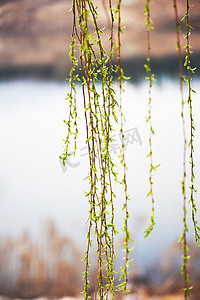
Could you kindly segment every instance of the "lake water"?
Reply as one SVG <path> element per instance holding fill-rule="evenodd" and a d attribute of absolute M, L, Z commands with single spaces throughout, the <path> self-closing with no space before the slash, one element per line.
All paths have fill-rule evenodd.
<path fill-rule="evenodd" d="M 26 229 L 33 237 L 37 237 L 42 231 L 43 223 L 48 219 L 54 220 L 62 232 L 66 234 L 84 249 L 88 222 L 88 207 L 87 200 L 84 196 L 84 189 L 88 187 L 83 180 L 87 175 L 88 160 L 85 155 L 84 132 L 83 122 L 80 118 L 81 133 L 78 143 L 77 157 L 73 159 L 72 164 L 63 170 L 58 157 L 62 152 L 62 140 L 66 135 L 66 127 L 62 120 L 66 118 L 68 110 L 65 98 L 68 91 L 68 85 L 64 82 L 60 83 L 52 81 L 33 81 L 18 80 L 0 83 L 0 138 L 1 142 L 0 171 L 0 234 L 18 236 Z M 155 205 L 155 215 L 156 225 L 153 236 L 144 239 L 143 231 L 150 216 L 151 210 L 150 199 L 145 197 L 148 191 L 148 176 L 149 162 L 147 157 L 148 151 L 148 126 L 146 122 L 147 111 L 148 83 L 144 81 L 136 85 L 127 83 L 123 97 L 123 108 L 126 121 L 124 128 L 130 139 L 127 145 L 126 153 L 128 169 L 128 187 L 131 200 L 129 207 L 131 217 L 129 227 L 135 241 L 134 255 L 140 261 L 156 259 L 164 249 L 177 240 L 182 229 L 182 201 L 181 190 L 183 146 L 182 127 L 180 114 L 181 104 L 178 80 L 163 77 L 160 81 L 154 84 L 152 92 L 152 120 L 155 133 L 153 144 L 154 162 L 161 165 L 154 177 Z M 195 140 L 196 186 L 198 190 L 195 200 L 199 203 L 200 180 L 199 182 L 200 168 L 199 144 L 200 136 L 200 80 L 195 79 L 191 81 L 198 94 L 193 95 L 194 107 L 194 118 L 196 126 Z M 140 142 L 131 140 L 131 135 L 136 129 Z M 121 203 L 117 203 L 117 209 L 119 222 L 122 217 L 120 210 Z M 190 236 L 192 237 L 193 230 L 190 226 Z M 119 138 L 116 132 L 116 144 Z M 189 125 L 186 131 L 189 135 Z M 189 157 L 189 147 L 187 153 Z M 116 159 L 118 154 L 116 149 Z"/>

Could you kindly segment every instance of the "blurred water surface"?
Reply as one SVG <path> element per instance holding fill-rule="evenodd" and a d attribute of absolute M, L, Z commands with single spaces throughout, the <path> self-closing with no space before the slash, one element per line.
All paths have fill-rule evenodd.
<path fill-rule="evenodd" d="M 78 140 L 77 155 L 65 169 L 61 167 L 59 157 L 63 149 L 63 141 L 65 137 L 67 128 L 62 120 L 67 118 L 68 109 L 65 99 L 68 89 L 67 82 L 19 80 L 0 82 L 0 138 L 1 142 L 0 171 L 0 234 L 18 237 L 26 230 L 34 239 L 38 237 L 42 230 L 42 224 L 48 219 L 54 220 L 61 232 L 71 238 L 84 250 L 88 223 L 88 204 L 83 192 L 87 189 L 87 182 L 83 180 L 87 175 L 88 167 L 84 139 L 85 134 L 80 89 L 78 93 L 80 135 Z M 181 189 L 183 145 L 181 115 L 181 104 L 178 80 L 163 77 L 154 84 L 152 92 L 152 120 L 155 133 L 153 140 L 154 164 L 161 164 L 154 177 L 155 205 L 155 215 L 156 225 L 153 236 L 145 240 L 143 232 L 151 213 L 151 200 L 145 197 L 148 192 L 148 178 L 149 162 L 147 157 L 148 151 L 148 137 L 149 129 L 146 123 L 148 95 L 148 81 L 142 81 L 136 85 L 130 82 L 126 85 L 123 97 L 123 109 L 126 120 L 124 127 L 126 136 L 129 135 L 126 151 L 128 170 L 128 187 L 131 200 L 129 204 L 130 214 L 129 227 L 135 243 L 134 257 L 138 261 L 148 265 L 151 261 L 155 261 L 164 249 L 177 240 L 182 230 L 182 202 Z M 200 111 L 199 95 L 200 79 L 193 79 L 192 84 L 197 93 L 193 95 L 194 113 L 194 120 L 196 125 L 195 142 L 195 149 L 196 177 L 198 178 L 200 171 L 199 143 L 200 137 L 200 119 L 198 118 Z M 116 205 L 117 216 L 116 221 L 118 228 L 122 227 L 123 216 L 121 212 L 123 197 L 121 190 L 117 188 L 118 199 Z M 118 149 L 114 147 L 119 143 L 118 131 L 115 135 L 116 142 L 111 150 L 118 166 Z M 197 192 L 196 199 L 199 203 L 199 182 L 197 178 L 196 183 Z M 132 139 L 135 130 L 140 141 Z M 188 121 L 188 109 L 186 103 L 186 118 Z M 193 233 L 192 226 L 190 226 L 190 237 Z M 189 136 L 189 125 L 186 126 L 187 133 Z M 187 99 L 186 93 L 187 87 L 185 87 L 185 99 Z M 189 147 L 186 155 L 189 157 Z"/>

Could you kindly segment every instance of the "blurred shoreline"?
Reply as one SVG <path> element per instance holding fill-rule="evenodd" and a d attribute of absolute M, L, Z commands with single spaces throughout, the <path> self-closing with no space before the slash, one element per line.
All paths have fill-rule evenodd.
<path fill-rule="evenodd" d="M 68 56 L 72 26 L 72 13 L 69 11 L 72 4 L 72 0 L 60 0 L 56 1 L 50 0 L 37 0 L 33 1 L 19 0 L 3 0 L 0 4 L 0 79 L 11 79 L 17 77 L 29 77 L 47 79 L 64 80 L 68 75 L 70 61 Z M 172 74 L 175 68 L 174 63 L 178 66 L 178 54 L 176 50 L 176 29 L 175 25 L 173 4 L 165 0 L 152 1 L 151 6 L 151 16 L 154 28 L 151 32 L 151 42 L 152 72 L 157 73 L 154 69 L 160 69 L 158 72 L 171 69 Z M 134 0 L 124 0 L 122 6 L 122 16 L 124 20 L 122 25 L 127 27 L 122 35 L 122 58 L 129 74 L 133 78 L 132 74 L 139 77 L 141 73 L 145 74 L 143 67 L 146 60 L 147 45 L 146 36 L 146 26 L 144 23 L 144 1 Z M 190 21 L 193 28 L 190 39 L 192 47 L 194 65 L 197 66 L 200 59 L 200 47 L 199 43 L 200 35 L 200 2 L 197 0 L 193 0 L 193 7 L 191 7 Z M 109 50 L 109 16 L 105 9 L 102 2 L 97 1 L 99 8 L 99 14 L 98 23 L 101 28 L 105 28 L 102 38 L 106 49 Z M 177 0 L 180 19 L 184 15 L 185 9 L 185 2 L 181 0 Z M 181 21 L 182 37 L 185 32 L 186 23 Z M 185 45 L 186 40 L 181 37 L 182 47 Z M 186 54 L 183 48 L 183 56 Z"/>
<path fill-rule="evenodd" d="M 64 81 L 68 79 L 69 74 L 70 70 L 69 66 L 69 62 L 66 60 L 64 65 L 60 66 L 56 66 L 55 64 L 45 64 L 18 66 L 5 66 L 0 68 L 0 80 L 5 81 L 19 79 L 42 80 Z M 179 70 L 179 64 L 177 55 L 170 55 L 162 57 L 155 57 L 155 56 L 151 58 L 151 68 L 157 80 L 163 76 L 173 78 L 178 78 Z M 129 81 L 136 83 L 144 80 L 146 76 L 146 72 L 144 66 L 146 62 L 146 56 L 139 56 L 132 58 L 122 60 L 122 67 L 126 75 L 131 77 Z M 197 68 L 195 72 L 192 77 L 198 76 L 200 68 L 198 65 L 200 60 L 200 54 L 192 54 L 191 61 L 191 66 Z M 186 70 L 183 66 L 183 71 L 186 75 Z M 79 69 L 77 66 L 77 73 Z"/>

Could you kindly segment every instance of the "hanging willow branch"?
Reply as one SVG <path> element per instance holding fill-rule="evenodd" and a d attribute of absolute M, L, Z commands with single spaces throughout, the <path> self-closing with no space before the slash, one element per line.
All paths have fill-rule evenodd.
<path fill-rule="evenodd" d="M 120 130 L 122 145 L 120 159 L 121 157 L 121 163 L 123 167 L 123 177 L 122 184 L 124 185 L 125 201 L 124 205 L 123 206 L 123 210 L 125 211 L 124 226 L 123 230 L 124 232 L 124 240 L 125 254 L 126 252 L 125 259 L 125 264 L 124 269 L 122 269 L 121 268 L 122 272 L 120 279 L 124 279 L 124 281 L 118 286 L 121 288 L 125 290 L 126 290 L 128 280 L 129 258 L 129 254 L 130 250 L 129 249 L 130 233 L 128 229 L 128 221 L 129 217 L 128 208 L 128 203 L 129 197 L 127 189 L 127 181 L 126 170 L 127 170 L 125 158 L 125 137 L 123 131 L 123 123 L 122 102 L 122 81 L 124 78 L 123 71 L 121 67 L 121 34 L 122 30 L 121 25 L 121 0 L 119 0 L 117 5 L 118 15 L 118 48 L 117 46 L 118 55 L 117 60 L 118 58 L 118 65 L 117 70 L 119 75 L 118 80 L 119 80 L 120 96 Z"/>
<path fill-rule="evenodd" d="M 149 183 L 150 187 L 147 197 L 151 197 L 152 206 L 151 215 L 149 222 L 149 224 L 145 230 L 145 237 L 147 237 L 152 231 L 155 225 L 154 214 L 155 209 L 154 208 L 154 203 L 155 203 L 153 191 L 153 171 L 157 171 L 156 170 L 159 166 L 160 165 L 154 166 L 153 165 L 153 156 L 152 141 L 152 137 L 154 134 L 154 132 L 152 124 L 152 119 L 151 110 L 152 102 L 151 91 L 154 79 L 154 75 L 151 70 L 150 59 L 151 46 L 150 35 L 150 30 L 153 29 L 152 22 L 150 16 L 150 7 L 149 5 L 151 1 L 147 0 L 145 6 L 144 15 L 145 13 L 145 20 L 147 36 L 147 62 L 144 66 L 148 75 L 149 76 L 145 78 L 149 80 L 149 86 L 148 111 L 148 115 L 146 119 L 147 123 L 149 123 L 149 154 L 147 155 L 150 159 L 149 179 Z"/>
<path fill-rule="evenodd" d="M 186 177 L 186 146 L 187 148 L 186 130 L 185 125 L 184 106 L 183 83 L 184 77 L 183 78 L 182 57 L 182 53 L 180 39 L 180 35 L 181 29 L 179 21 L 178 12 L 178 10 L 176 0 L 173 0 L 175 16 L 176 23 L 177 47 L 179 58 L 179 82 L 180 86 L 181 102 L 181 116 L 182 120 L 183 142 L 183 178 L 181 182 L 182 187 L 183 203 L 183 232 L 180 236 L 179 242 L 183 243 L 182 244 L 183 257 L 183 263 L 182 267 L 181 272 L 184 276 L 184 294 L 185 300 L 187 300 L 190 295 L 190 289 L 193 287 L 188 287 L 189 277 L 187 268 L 188 264 L 189 257 L 188 253 L 189 249 L 187 243 L 187 237 L 188 227 L 187 222 L 186 193 L 185 181 Z"/>
<path fill-rule="evenodd" d="M 190 113 L 190 140 L 189 144 L 190 148 L 190 162 L 191 168 L 190 183 L 191 181 L 190 190 L 190 198 L 189 202 L 191 202 L 192 208 L 192 219 L 194 227 L 195 238 L 198 245 L 200 246 L 200 234 L 199 236 L 200 229 L 197 224 L 196 217 L 197 210 L 196 203 L 194 197 L 194 195 L 197 191 L 194 184 L 195 180 L 195 173 L 194 152 L 194 139 L 195 129 L 193 115 L 193 108 L 192 97 L 191 92 L 196 93 L 194 89 L 192 89 L 191 84 L 191 74 L 194 73 L 196 68 L 191 68 L 190 61 L 190 56 L 193 52 L 191 51 L 190 38 L 192 27 L 190 24 L 190 20 L 189 16 L 190 12 L 190 8 L 193 6 L 188 3 L 192 0 L 187 0 L 186 5 L 186 10 L 185 15 L 182 19 L 182 21 L 186 21 L 186 33 L 184 37 L 186 38 L 186 44 L 184 47 L 186 50 L 185 62 L 184 65 L 187 69 L 187 74 L 188 96 L 188 102 Z"/>
<path fill-rule="evenodd" d="M 121 24 L 121 1 L 118 1 L 116 9 L 112 8 L 112 0 L 108 0 L 108 5 L 104 2 L 110 14 L 110 35 L 109 37 L 110 45 L 108 53 L 104 47 L 102 39 L 104 32 L 98 25 L 98 7 L 95 7 L 92 0 L 73 0 L 73 23 L 72 38 L 70 56 L 72 64 L 69 81 L 71 88 L 68 98 L 70 111 L 68 120 L 66 123 L 68 127 L 68 133 L 65 142 L 65 148 L 62 159 L 64 164 L 66 163 L 68 156 L 75 154 L 76 146 L 76 139 L 78 131 L 77 126 L 76 82 L 81 80 L 86 132 L 86 143 L 88 148 L 89 168 L 89 173 L 87 177 L 90 187 L 88 192 L 86 192 L 90 206 L 89 215 L 89 225 L 87 237 L 88 241 L 85 254 L 84 291 L 85 299 L 88 299 L 90 286 L 89 277 L 90 260 L 89 256 L 92 245 L 92 232 L 94 232 L 96 237 L 97 269 L 97 277 L 95 295 L 95 300 L 97 297 L 97 292 L 100 299 L 107 299 L 109 292 L 114 297 L 115 290 L 126 290 L 128 277 L 129 257 L 129 248 L 130 234 L 128 228 L 128 221 L 129 215 L 127 206 L 129 197 L 127 191 L 126 167 L 124 151 L 125 143 L 123 128 L 122 99 L 122 81 L 127 78 L 123 75 L 120 58 L 121 54 L 121 43 L 120 36 L 122 31 Z M 113 182 L 118 182 L 124 186 L 125 201 L 123 205 L 124 217 L 124 230 L 125 266 L 121 269 L 122 273 L 120 277 L 121 283 L 115 288 L 114 282 L 115 238 L 117 232 L 115 228 L 114 218 L 115 214 L 115 201 L 116 196 L 113 189 Z M 112 139 L 113 126 L 118 120 L 118 114 L 120 121 L 120 133 L 122 137 L 121 156 L 121 162 L 124 174 L 123 179 L 119 182 L 118 175 L 115 170 L 115 166 L 109 150 Z M 120 98 L 118 103 L 113 80 L 114 73 L 118 74 L 120 94 Z M 112 63 L 116 49 L 118 63 L 115 69 Z M 73 153 L 69 151 L 70 142 L 72 137 L 74 137 L 74 148 Z M 80 79 L 78 75 L 78 62 L 80 62 L 81 74 Z M 114 34 L 116 35 L 118 42 L 114 44 Z M 74 55 L 79 51 L 79 57 Z M 114 26 L 114 22 L 117 22 L 117 27 Z"/>

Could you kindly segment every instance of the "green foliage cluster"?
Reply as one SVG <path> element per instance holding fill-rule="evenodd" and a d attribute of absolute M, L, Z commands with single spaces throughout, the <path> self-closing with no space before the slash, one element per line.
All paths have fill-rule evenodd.
<path fill-rule="evenodd" d="M 88 148 L 89 170 L 87 178 L 90 187 L 86 193 L 89 203 L 89 225 L 87 237 L 87 248 L 85 253 L 84 292 L 85 299 L 89 299 L 90 277 L 89 271 L 90 267 L 90 252 L 93 245 L 92 234 L 94 232 L 96 239 L 97 268 L 95 298 L 103 299 L 114 298 L 115 291 L 127 291 L 130 246 L 131 239 L 128 224 L 129 215 L 128 208 L 129 194 L 128 196 L 125 153 L 125 139 L 123 131 L 124 116 L 122 110 L 122 102 L 123 82 L 128 79 L 124 74 L 121 65 L 121 34 L 125 28 L 121 26 L 121 0 L 114 1 L 117 6 L 113 6 L 112 0 L 102 1 L 109 14 L 109 51 L 105 49 L 103 39 L 105 29 L 98 26 L 98 6 L 94 6 L 94 0 L 73 0 L 72 12 L 73 16 L 73 24 L 70 51 L 71 67 L 69 83 L 71 87 L 66 99 L 69 106 L 69 118 L 65 122 L 68 129 L 65 141 L 65 147 L 62 159 L 64 165 L 70 155 L 75 155 L 78 130 L 77 123 L 77 113 L 76 86 L 79 81 L 82 89 L 86 134 L 86 143 Z M 183 198 L 183 232 L 178 240 L 182 243 L 183 255 L 183 264 L 181 272 L 184 276 L 185 286 L 185 300 L 190 296 L 189 275 L 187 269 L 189 259 L 187 241 L 188 226 L 186 221 L 187 215 L 186 186 L 185 182 L 186 176 L 186 151 L 187 143 L 184 110 L 185 103 L 183 93 L 183 82 L 186 81 L 188 85 L 188 102 L 190 113 L 190 157 L 191 173 L 190 177 L 191 187 L 190 201 L 196 241 L 200 245 L 199 229 L 196 219 L 197 208 L 194 198 L 195 189 L 194 184 L 195 179 L 194 170 L 194 134 L 195 130 L 193 116 L 191 92 L 195 92 L 191 86 L 191 73 L 195 72 L 195 68 L 191 68 L 190 62 L 191 48 L 189 38 L 192 28 L 190 24 L 189 15 L 191 6 L 187 0 L 186 5 L 186 12 L 182 20 L 187 23 L 186 42 L 186 55 L 184 64 L 188 71 L 186 80 L 183 75 L 182 64 L 182 53 L 180 41 L 180 25 L 176 0 L 173 0 L 176 24 L 177 40 L 176 44 L 179 55 L 179 72 L 182 109 L 181 113 L 183 133 L 183 178 L 181 183 Z M 155 224 L 154 213 L 153 174 L 160 165 L 153 165 L 153 153 L 152 140 L 154 133 L 151 114 L 152 104 L 151 92 L 154 80 L 154 75 L 151 70 L 150 55 L 151 43 L 149 31 L 153 28 L 150 16 L 150 0 L 146 0 L 144 12 L 147 36 L 147 61 L 145 67 L 149 84 L 148 101 L 148 115 L 146 119 L 149 129 L 149 151 L 148 156 L 150 160 L 149 177 L 149 191 L 146 197 L 151 197 L 152 206 L 149 224 L 144 232 L 146 238 L 152 231 Z M 124 234 L 125 265 L 121 269 L 120 284 L 116 286 L 114 269 L 116 257 L 115 244 L 115 237 L 117 232 L 115 225 L 115 198 L 114 183 L 120 183 L 124 188 L 124 200 L 123 204 L 124 220 L 123 230 Z M 109 148 L 112 141 L 113 124 L 119 123 L 122 140 L 120 152 L 120 160 L 123 171 L 123 178 L 120 180 L 112 157 Z M 117 74 L 119 84 L 119 100 L 114 85 L 114 77 Z M 73 145 L 69 144 L 74 141 Z"/>
<path fill-rule="evenodd" d="M 76 147 L 76 140 L 78 132 L 77 125 L 76 85 L 79 80 L 81 83 L 84 107 L 84 111 L 86 130 L 86 142 L 88 147 L 89 167 L 89 173 L 87 177 L 90 187 L 86 194 L 90 205 L 89 216 L 89 227 L 87 236 L 88 242 L 85 254 L 85 269 L 84 278 L 85 282 L 84 291 L 85 299 L 89 299 L 89 290 L 90 286 L 89 275 L 90 263 L 89 256 L 91 248 L 93 244 L 92 237 L 93 230 L 96 236 L 97 274 L 97 282 L 96 286 L 95 297 L 99 294 L 99 299 L 107 299 L 110 292 L 113 299 L 115 290 L 126 290 L 129 264 L 129 251 L 130 233 L 128 229 L 128 202 L 129 198 L 127 190 L 126 167 L 124 151 L 123 115 L 122 112 L 122 87 L 123 81 L 127 79 L 124 75 L 121 67 L 120 56 L 121 41 L 120 36 L 123 31 L 121 24 L 121 1 L 117 2 L 116 8 L 113 8 L 111 0 L 108 1 L 110 36 L 109 35 L 110 47 L 107 53 L 102 40 L 105 31 L 98 26 L 98 6 L 95 7 L 92 0 L 74 0 L 72 8 L 73 16 L 73 23 L 72 38 L 70 54 L 71 62 L 70 83 L 71 89 L 66 99 L 68 102 L 70 111 L 68 121 L 64 121 L 69 129 L 65 141 L 65 149 L 62 157 L 64 165 L 69 155 L 75 155 Z M 120 284 L 115 287 L 114 278 L 115 273 L 114 268 L 114 263 L 116 259 L 115 247 L 115 236 L 117 233 L 115 226 L 115 196 L 113 185 L 116 182 L 124 186 L 124 190 L 125 198 L 123 206 L 124 216 L 124 235 L 125 265 L 121 269 Z M 109 148 L 112 141 L 113 123 L 120 123 L 120 131 L 122 138 L 122 142 L 120 154 L 120 159 L 123 170 L 123 178 L 120 180 L 113 161 Z M 117 73 L 119 83 L 120 99 L 117 99 L 113 78 Z M 68 151 L 72 137 L 74 137 L 74 143 L 73 152 Z M 81 69 L 81 77 L 78 76 L 78 62 L 80 63 Z M 115 56 L 116 66 L 113 62 Z"/>

